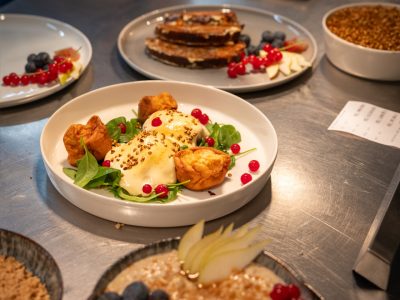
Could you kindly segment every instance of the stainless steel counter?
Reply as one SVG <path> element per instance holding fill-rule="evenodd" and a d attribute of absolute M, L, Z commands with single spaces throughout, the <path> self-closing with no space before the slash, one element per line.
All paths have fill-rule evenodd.
<path fill-rule="evenodd" d="M 320 46 L 316 67 L 291 83 L 268 90 L 240 95 L 267 115 L 277 131 L 279 142 L 279 151 L 271 179 L 259 195 L 246 206 L 226 217 L 207 223 L 208 231 L 233 221 L 238 225 L 246 223 L 261 224 L 263 234 L 273 240 L 267 249 L 299 271 L 307 282 L 313 286 L 327 299 L 395 299 L 353 276 L 352 267 L 393 175 L 400 161 L 400 150 L 344 134 L 326 130 L 348 100 L 364 101 L 400 112 L 400 84 L 359 79 L 343 73 L 330 64 L 324 54 L 321 23 L 322 16 L 329 9 L 347 1 L 283 1 L 273 0 L 267 1 L 243 0 L 230 3 L 252 6 L 282 14 L 302 24 L 313 34 Z M 80 80 L 63 90 L 47 98 L 25 105 L 0 110 L 0 227 L 19 232 L 41 243 L 55 258 L 61 269 L 65 285 L 64 299 L 83 299 L 88 296 L 102 272 L 118 258 L 145 243 L 182 234 L 188 228 L 145 228 L 126 226 L 117 231 L 114 223 L 100 219 L 82 211 L 71 204 L 57 192 L 46 175 L 39 148 L 39 135 L 49 116 L 61 106 L 76 96 L 97 88 L 112 84 L 147 79 L 128 67 L 119 56 L 116 45 L 117 36 L 124 25 L 137 16 L 161 7 L 182 4 L 224 3 L 221 1 L 146 1 L 110 0 L 88 1 L 13 0 L 0 2 L 0 13 L 20 13 L 41 15 L 61 20 L 79 28 L 91 40 L 94 51 L 92 62 Z"/>

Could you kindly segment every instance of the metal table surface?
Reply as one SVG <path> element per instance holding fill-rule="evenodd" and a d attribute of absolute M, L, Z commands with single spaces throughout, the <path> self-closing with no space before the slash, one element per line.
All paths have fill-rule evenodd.
<path fill-rule="evenodd" d="M 400 111 L 400 82 L 378 82 L 361 79 L 345 74 L 331 65 L 324 54 L 321 20 L 327 10 L 347 1 L 280 1 L 276 0 L 262 1 L 243 0 L 230 3 L 260 8 L 284 15 L 302 24 L 313 34 L 319 45 L 317 63 L 313 69 L 290 83 L 269 90 L 239 95 L 266 114 L 278 132 L 279 152 L 270 180 L 260 194 L 244 207 L 227 216 L 207 223 L 207 232 L 234 221 L 237 226 L 247 223 L 262 224 L 262 235 L 274 240 L 266 249 L 285 261 L 296 270 L 327 299 L 384 299 L 395 298 L 354 277 L 352 267 L 393 175 L 400 161 L 400 150 L 348 135 L 326 130 L 348 100 L 364 101 L 396 111 Z M 94 51 L 92 62 L 80 80 L 63 90 L 44 99 L 20 106 L 0 110 L 0 227 L 19 232 L 39 242 L 54 256 L 61 269 L 64 282 L 64 299 L 83 299 L 88 296 L 102 272 L 118 258 L 143 244 L 165 238 L 181 235 L 187 228 L 146 228 L 126 226 L 117 231 L 113 223 L 93 216 L 72 205 L 55 190 L 46 174 L 39 147 L 39 135 L 49 116 L 62 105 L 81 94 L 100 87 L 117 83 L 147 79 L 130 68 L 119 56 L 116 45 L 117 36 L 123 26 L 135 17 L 158 8 L 180 4 L 206 4 L 225 3 L 229 1 L 181 1 L 77 0 L 61 1 L 39 0 L 1 1 L 0 13 L 18 13 L 42 15 L 66 22 L 80 29 L 91 41 Z"/>

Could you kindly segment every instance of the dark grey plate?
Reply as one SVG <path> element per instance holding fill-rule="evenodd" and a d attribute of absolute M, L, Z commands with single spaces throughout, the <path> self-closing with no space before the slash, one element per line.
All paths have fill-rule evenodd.
<path fill-rule="evenodd" d="M 61 300 L 63 293 L 63 285 L 61 273 L 58 266 L 53 258 L 44 248 L 34 241 L 20 234 L 3 229 L 0 229 L 0 255 L 7 256 L 14 256 L 19 262 L 23 263 L 26 268 L 35 275 L 45 284 L 51 300 Z"/>
<path fill-rule="evenodd" d="M 147 245 L 143 247 L 133 251 L 120 259 L 105 271 L 97 283 L 92 293 L 88 299 L 91 300 L 96 300 L 105 290 L 107 286 L 119 273 L 132 264 L 144 258 L 157 254 L 164 253 L 177 248 L 179 244 L 179 238 L 169 239 Z M 298 274 L 297 274 L 287 266 L 280 260 L 265 252 L 264 252 L 256 258 L 254 262 L 264 266 L 272 270 L 287 283 L 293 283 L 300 287 L 302 299 L 307 300 L 323 300 L 322 296 L 318 294 L 315 290 L 303 281 Z"/>

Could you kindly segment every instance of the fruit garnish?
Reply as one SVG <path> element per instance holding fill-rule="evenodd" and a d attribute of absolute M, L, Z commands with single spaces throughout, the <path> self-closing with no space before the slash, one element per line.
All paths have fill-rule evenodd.
<path fill-rule="evenodd" d="M 72 61 L 76 61 L 79 60 L 80 56 L 79 49 L 77 49 L 77 50 L 71 47 L 67 48 L 65 48 L 55 51 L 54 55 L 60 57 L 68 58 Z"/>
<path fill-rule="evenodd" d="M 204 227 L 204 221 L 202 220 L 191 228 L 182 238 L 178 248 L 178 257 L 182 264 L 182 269 L 186 276 L 192 279 L 197 279 L 198 283 L 203 284 L 207 284 L 221 280 L 229 276 L 231 272 L 240 270 L 247 266 L 262 250 L 269 241 L 254 242 L 261 227 L 256 227 L 249 230 L 244 226 L 233 232 L 233 223 L 224 229 L 221 226 L 218 230 L 207 235 L 202 238 Z"/>
<path fill-rule="evenodd" d="M 308 48 L 308 44 L 306 42 L 299 40 L 296 36 L 295 38 L 288 40 L 287 39 L 284 43 L 283 49 L 282 47 L 281 50 L 285 50 L 286 51 L 300 53 L 304 52 Z"/>
<path fill-rule="evenodd" d="M 251 160 L 248 165 L 251 172 L 255 172 L 258 171 L 259 167 L 260 167 L 260 163 L 256 160 Z"/>
<path fill-rule="evenodd" d="M 252 179 L 252 178 L 251 174 L 247 173 L 245 173 L 241 175 L 241 180 L 242 184 L 245 184 L 249 183 Z"/>

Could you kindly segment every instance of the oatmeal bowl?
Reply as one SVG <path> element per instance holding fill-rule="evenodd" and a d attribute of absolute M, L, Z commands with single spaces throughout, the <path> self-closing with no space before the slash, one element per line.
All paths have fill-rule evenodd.
<path fill-rule="evenodd" d="M 400 5 L 389 3 L 356 3 L 337 7 L 327 12 L 323 17 L 322 24 L 324 35 L 325 51 L 328 59 L 339 69 L 352 75 L 373 80 L 394 81 L 400 80 L 400 70 L 399 66 L 400 56 Z"/>
<path fill-rule="evenodd" d="M 63 284 L 60 270 L 52 255 L 40 245 L 34 241 L 18 233 L 0 228 L 0 299 L 21 299 L 44 300 L 61 300 L 63 293 Z"/>
<path fill-rule="evenodd" d="M 204 221 L 200 221 L 192 227 L 180 238 L 167 239 L 147 245 L 128 254 L 120 259 L 105 271 L 97 283 L 89 299 L 94 300 L 119 299 L 165 299 L 194 300 L 198 299 L 223 300 L 269 299 L 273 300 L 284 299 L 310 300 L 323 299 L 316 291 L 302 280 L 299 275 L 288 267 L 279 259 L 264 251 L 264 247 L 269 241 L 257 239 L 260 227 L 249 228 L 245 225 L 233 231 L 233 224 L 203 236 Z"/>

